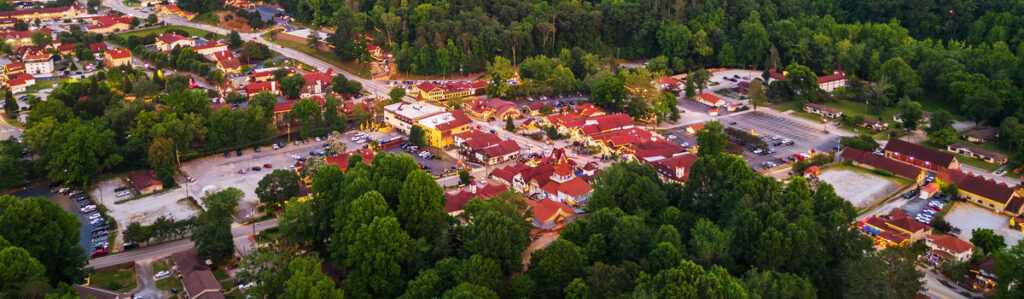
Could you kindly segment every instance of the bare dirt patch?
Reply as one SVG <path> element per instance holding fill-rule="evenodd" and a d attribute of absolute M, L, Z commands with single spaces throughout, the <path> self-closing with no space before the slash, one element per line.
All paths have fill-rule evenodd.
<path fill-rule="evenodd" d="M 822 181 L 831 184 L 834 188 L 836 193 L 850 202 L 856 207 L 861 208 L 870 206 L 887 195 L 897 190 L 900 186 L 890 180 L 874 175 L 854 171 L 846 169 L 827 169 L 818 176 Z"/>

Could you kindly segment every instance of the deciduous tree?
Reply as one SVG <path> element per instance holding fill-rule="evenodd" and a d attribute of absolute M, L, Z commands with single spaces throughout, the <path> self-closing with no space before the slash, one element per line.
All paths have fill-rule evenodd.
<path fill-rule="evenodd" d="M 286 201 L 299 194 L 299 178 L 294 172 L 286 170 L 278 169 L 265 176 L 259 181 L 258 186 L 255 190 L 260 202 L 273 209 L 280 207 Z"/>

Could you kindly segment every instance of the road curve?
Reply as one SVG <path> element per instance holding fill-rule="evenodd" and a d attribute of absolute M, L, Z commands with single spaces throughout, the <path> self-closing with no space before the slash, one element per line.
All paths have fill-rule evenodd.
<path fill-rule="evenodd" d="M 300 61 L 321 70 L 331 69 L 340 74 L 344 75 L 347 79 L 356 81 L 361 83 L 364 89 L 385 97 L 391 91 L 385 83 L 379 81 L 362 78 L 333 65 L 298 51 L 275 44 L 265 40 L 260 37 L 266 30 L 254 33 L 241 33 L 239 34 L 243 41 L 254 41 L 266 45 L 275 51 L 280 53 L 284 56 L 290 58 Z M 190 22 L 178 17 L 159 17 L 168 25 L 173 25 L 184 26 L 225 35 L 231 34 L 229 30 L 204 24 Z M 114 10 L 119 11 L 132 16 L 144 19 L 148 17 L 148 13 L 143 12 L 136 8 L 125 6 L 121 0 L 103 0 L 104 5 L 110 7 Z"/>

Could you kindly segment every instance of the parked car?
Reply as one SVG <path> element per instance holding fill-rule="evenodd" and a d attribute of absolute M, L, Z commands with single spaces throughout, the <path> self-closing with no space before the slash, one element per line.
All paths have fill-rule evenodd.
<path fill-rule="evenodd" d="M 154 278 L 159 279 L 170 275 L 170 272 L 166 270 L 158 272 L 155 275 L 154 273 Z"/>
<path fill-rule="evenodd" d="M 279 149 L 278 143 L 277 145 L 276 143 L 272 145 L 272 148 L 275 150 Z"/>
<path fill-rule="evenodd" d="M 231 157 L 231 153 L 229 152 L 225 152 L 224 155 L 224 157 Z"/>
<path fill-rule="evenodd" d="M 263 168 L 272 168 L 272 164 L 267 163 L 269 164 L 265 164 L 264 163 Z"/>
<path fill-rule="evenodd" d="M 126 251 L 127 251 L 138 248 L 139 246 L 138 244 L 130 243 L 128 244 L 124 244 L 123 246 L 123 250 Z"/>
<path fill-rule="evenodd" d="M 255 166 L 251 168 L 254 171 L 260 171 L 261 169 L 261 167 L 257 166 Z"/>
<path fill-rule="evenodd" d="M 236 154 L 237 156 L 241 156 L 242 154 L 242 150 L 236 150 Z"/>
<path fill-rule="evenodd" d="M 91 255 L 92 258 L 103 256 L 109 253 L 107 252 L 109 251 L 102 249 L 100 250 L 94 251 Z"/>

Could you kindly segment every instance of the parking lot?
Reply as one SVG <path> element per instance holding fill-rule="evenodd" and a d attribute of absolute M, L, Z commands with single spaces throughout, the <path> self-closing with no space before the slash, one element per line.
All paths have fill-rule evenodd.
<path fill-rule="evenodd" d="M 1015 244 L 1024 238 L 1024 233 L 1012 230 L 1008 228 L 1009 220 L 1005 215 L 998 214 L 970 203 L 958 202 L 956 206 L 945 216 L 945 220 L 953 226 L 960 229 L 958 237 L 964 240 L 970 240 L 972 234 L 972 230 L 979 228 L 986 228 L 991 229 L 997 234 L 1003 236 L 1008 246 Z"/>
<path fill-rule="evenodd" d="M 896 183 L 878 175 L 869 174 L 847 169 L 837 168 L 833 168 L 821 172 L 818 177 L 822 181 L 831 184 L 837 194 L 853 204 L 856 208 L 862 208 L 870 206 L 900 188 L 901 186 Z"/>
<path fill-rule="evenodd" d="M 822 127 L 816 127 L 804 120 L 785 115 L 770 110 L 766 111 L 739 113 L 717 120 L 726 126 L 750 133 L 753 128 L 763 138 L 770 138 L 777 135 L 780 139 L 791 139 L 795 143 L 790 146 L 782 145 L 775 147 L 776 152 L 772 154 L 762 155 L 755 154 L 745 149 L 742 155 L 747 159 L 749 165 L 757 169 L 762 169 L 761 164 L 767 160 L 781 165 L 779 158 L 785 158 L 797 153 L 806 153 L 810 150 L 822 153 L 827 153 L 839 144 L 839 138 L 850 133 L 831 129 L 829 134 L 825 134 Z M 669 129 L 670 134 L 677 136 L 675 140 L 678 144 L 688 143 L 692 145 L 696 144 L 696 137 L 687 135 L 685 125 Z"/>
<path fill-rule="evenodd" d="M 91 255 L 95 250 L 92 240 L 92 232 L 97 228 L 91 224 L 91 220 L 85 215 L 89 213 L 82 213 L 79 207 L 67 196 L 51 192 L 47 186 L 43 185 L 38 187 L 30 188 L 11 195 L 18 197 L 44 197 L 57 204 L 70 213 L 75 214 L 77 219 L 82 223 L 80 234 L 80 239 L 79 244 L 85 251 L 86 256 Z"/>

